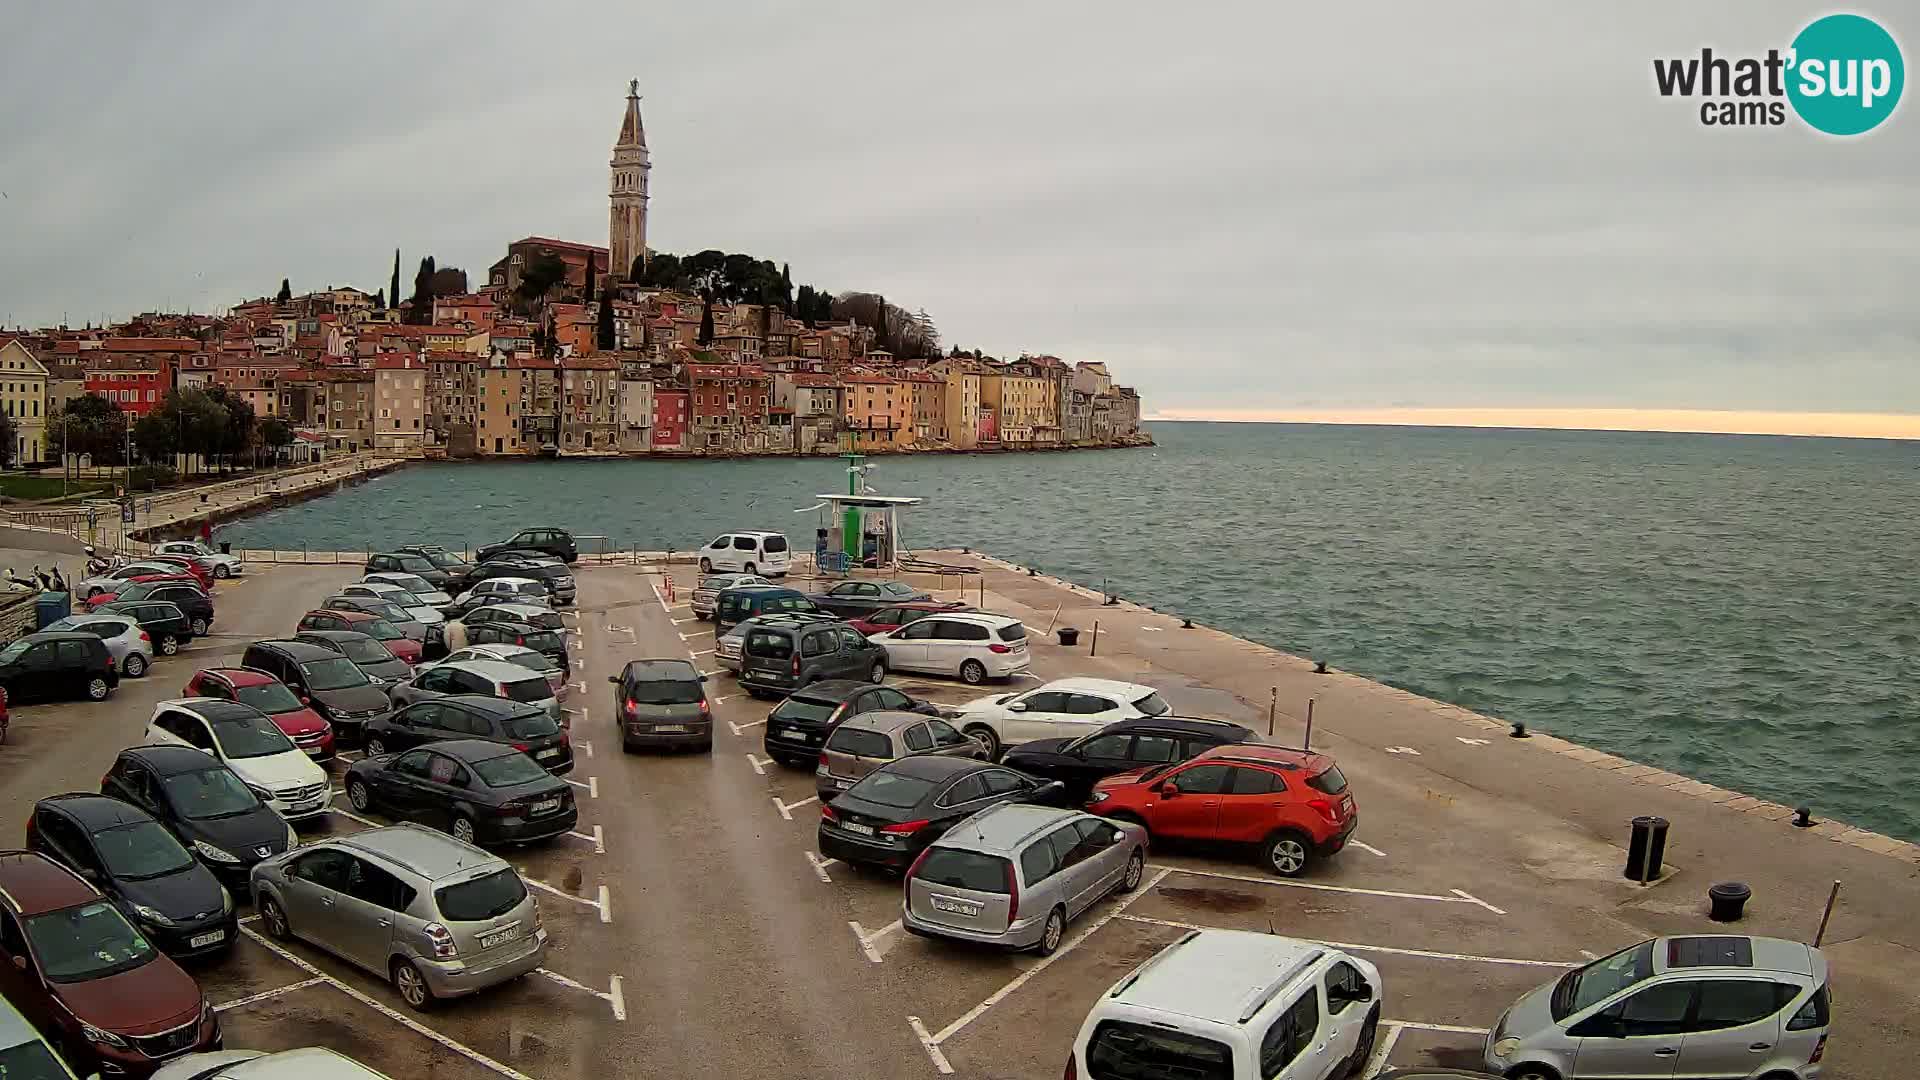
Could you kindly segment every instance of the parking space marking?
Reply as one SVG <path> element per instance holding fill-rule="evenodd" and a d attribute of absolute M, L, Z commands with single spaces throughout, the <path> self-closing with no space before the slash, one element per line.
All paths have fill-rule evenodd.
<path fill-rule="evenodd" d="M 717 677 L 723 673 L 718 670 L 711 671 L 701 670 L 699 674 L 706 677 Z"/>
<path fill-rule="evenodd" d="M 1382 953 L 1422 958 L 1504 965 L 1561 968 L 1570 968 L 1580 966 L 1570 962 L 1463 954 L 1347 942 L 1301 938 L 1314 943 L 1338 949 Z M 1126 914 L 1117 917 L 1124 921 L 1187 930 L 1210 930 L 1219 928 L 1195 923 Z"/>
<path fill-rule="evenodd" d="M 328 806 L 328 812 L 339 815 L 372 828 L 385 827 L 380 823 L 341 808 Z"/>
<path fill-rule="evenodd" d="M 765 766 L 775 764 L 772 758 L 762 759 L 757 757 L 749 751 L 746 756 L 751 766 L 758 775 L 766 775 Z"/>
<path fill-rule="evenodd" d="M 578 680 L 565 685 L 584 693 L 588 689 L 584 680 Z"/>
<path fill-rule="evenodd" d="M 611 1008 L 616 1020 L 622 1021 L 626 1020 L 626 1015 L 620 975 L 612 976 L 610 982 L 610 992 L 603 992 L 545 968 L 536 968 L 535 973 L 547 978 L 557 984 L 581 991 L 606 1002 Z"/>
<path fill-rule="evenodd" d="M 954 1070 L 939 1048 L 938 1044 L 928 1032 L 922 1020 L 916 1016 L 909 1016 L 908 1021 L 913 1032 L 940 1074 L 952 1074 Z"/>
<path fill-rule="evenodd" d="M 593 747 L 590 741 L 582 740 L 575 740 L 574 745 L 582 751 L 587 758 L 593 758 Z M 584 710 L 581 711 L 584 719 Z"/>
<path fill-rule="evenodd" d="M 589 798 L 598 799 L 597 776 L 590 776 L 587 782 L 583 783 L 569 778 L 564 778 L 568 784 L 589 791 Z"/>
<path fill-rule="evenodd" d="M 1469 904 L 1484 908 L 1498 915 L 1506 915 L 1507 912 L 1460 890 L 1450 890 L 1454 895 L 1427 894 L 1374 889 L 1274 878 L 1264 878 L 1246 875 L 1178 867 L 1155 867 L 1169 872 L 1272 886 L 1433 902 Z"/>
<path fill-rule="evenodd" d="M 716 632 L 711 629 L 704 629 L 688 632 L 681 632 L 679 635 L 683 641 L 689 640 L 693 637 L 698 636 L 713 636 Z"/>
<path fill-rule="evenodd" d="M 695 657 L 705 655 L 712 655 L 715 650 L 710 648 L 709 649 L 693 650 L 689 650 L 689 657 Z"/>
<path fill-rule="evenodd" d="M 728 721 L 728 725 L 736 736 L 740 736 L 744 734 L 746 729 L 763 725 L 768 721 L 763 717 L 762 719 L 748 722 L 743 724 Z"/>
<path fill-rule="evenodd" d="M 890 933 L 902 928 L 902 921 L 897 919 L 884 927 L 871 933 L 866 932 L 859 922 L 849 920 L 848 925 L 853 931 L 866 957 L 871 963 L 883 963 L 883 959 L 874 944 Z"/>
<path fill-rule="evenodd" d="M 593 844 L 596 854 L 605 854 L 604 837 L 601 825 L 595 824 L 591 835 L 581 833 L 577 831 L 569 830 L 565 835 Z"/>
<path fill-rule="evenodd" d="M 817 802 L 819 798 L 817 794 L 793 803 L 785 803 L 777 796 L 769 796 L 783 818 L 789 821 L 793 820 L 792 810 L 810 803 Z"/>
<path fill-rule="evenodd" d="M 467 1059 L 490 1069 L 511 1080 L 532 1080 L 532 1078 L 435 1030 L 380 1002 L 369 995 L 333 977 L 252 929 L 242 927 L 241 932 L 282 959 L 384 1016 L 452 1051 Z"/>
<path fill-rule="evenodd" d="M 1584 949 L 1579 950 L 1579 952 L 1583 957 L 1589 960 L 1595 960 L 1599 959 L 1599 955 L 1591 951 Z"/>
<path fill-rule="evenodd" d="M 1384 858 L 1387 857 L 1385 852 L 1362 841 L 1350 839 L 1348 842 L 1350 846 L 1356 847 L 1366 851 L 1378 857 Z"/>
<path fill-rule="evenodd" d="M 366 756 L 364 751 L 343 751 L 337 751 L 336 756 L 339 760 L 350 763 L 361 759 Z"/>
<path fill-rule="evenodd" d="M 812 851 L 807 851 L 805 853 L 816 875 L 823 883 L 832 884 L 832 880 L 827 871 L 828 866 L 839 861 L 835 859 L 823 857 Z"/>
<path fill-rule="evenodd" d="M 740 695 L 726 695 L 724 696 L 716 696 L 711 699 L 712 703 L 719 704 L 731 700 Z"/>
<path fill-rule="evenodd" d="M 218 1013 L 256 1003 L 315 986 L 327 985 L 326 977 L 316 976 L 305 980 L 270 990 L 260 992 L 236 1000 L 213 1006 L 213 1011 Z"/>
<path fill-rule="evenodd" d="M 1398 1028 L 1443 1033 L 1484 1036 L 1489 1033 L 1489 1029 L 1477 1027 L 1439 1024 L 1400 1020 L 1381 1020 L 1382 1025 L 1391 1024 Z"/>
<path fill-rule="evenodd" d="M 1403 1029 L 1398 1024 L 1389 1027 L 1379 1039 L 1372 1053 L 1363 1065 L 1361 1072 L 1361 1080 L 1370 1080 L 1384 1070 Z"/>
<path fill-rule="evenodd" d="M 610 891 L 606 885 L 599 885 L 597 892 L 597 900 L 581 897 L 530 876 L 523 869 L 516 867 L 525 883 L 550 894 L 565 899 L 582 906 L 596 909 L 601 923 L 611 923 Z"/>

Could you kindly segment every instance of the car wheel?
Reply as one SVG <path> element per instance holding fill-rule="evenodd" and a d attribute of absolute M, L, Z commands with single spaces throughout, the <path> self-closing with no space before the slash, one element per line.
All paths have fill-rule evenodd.
<path fill-rule="evenodd" d="M 977 660 L 970 659 L 962 663 L 959 669 L 959 676 L 961 681 L 969 685 L 978 685 L 984 682 L 987 677 L 986 669 L 982 663 Z"/>
<path fill-rule="evenodd" d="M 213 574 L 214 578 L 223 580 L 231 577 L 231 572 L 227 566 L 223 565 L 216 565 L 213 570 Z"/>
<path fill-rule="evenodd" d="M 1379 1022 L 1379 1011 L 1377 1005 L 1366 1018 L 1355 1051 L 1348 1061 L 1343 1072 L 1345 1077 L 1358 1077 L 1362 1076 L 1373 1053 L 1376 1042 Z"/>
<path fill-rule="evenodd" d="M 192 634 L 197 637 L 204 636 L 207 632 L 210 626 L 204 617 L 196 616 L 191 619 L 190 627 Z"/>
<path fill-rule="evenodd" d="M 431 1008 L 434 1000 L 432 992 L 416 967 L 409 961 L 397 958 L 393 963 L 391 974 L 392 981 L 397 993 L 408 1006 L 420 1012 Z"/>
<path fill-rule="evenodd" d="M 748 575 L 757 575 L 757 569 L 755 563 L 749 561 L 744 564 L 743 572 Z"/>
<path fill-rule="evenodd" d="M 140 653 L 129 653 L 123 664 L 123 672 L 127 677 L 138 678 L 143 676 L 147 669 L 147 662 Z"/>
<path fill-rule="evenodd" d="M 884 683 L 887 673 L 887 667 L 884 661 L 876 661 L 873 665 L 869 673 L 869 678 L 872 683 L 877 685 Z"/>
<path fill-rule="evenodd" d="M 1549 1067 L 1544 1065 L 1529 1063 L 1516 1066 L 1509 1070 L 1505 1075 L 1509 1080 L 1560 1080 L 1558 1073 Z"/>
<path fill-rule="evenodd" d="M 176 656 L 180 649 L 179 639 L 173 635 L 163 635 L 159 643 L 160 652 L 165 656 Z"/>
<path fill-rule="evenodd" d="M 1142 853 L 1136 850 L 1130 857 L 1125 871 L 1115 890 L 1120 893 L 1131 893 L 1139 886 L 1144 874 L 1144 857 Z"/>
<path fill-rule="evenodd" d="M 86 685 L 85 692 L 88 699 L 97 702 L 106 700 L 110 692 L 110 687 L 105 679 L 97 676 L 89 679 Z"/>
<path fill-rule="evenodd" d="M 449 832 L 456 839 L 468 844 L 476 844 L 475 826 L 471 819 L 463 815 L 455 815 L 451 820 Z"/>
<path fill-rule="evenodd" d="M 369 811 L 371 807 L 371 797 L 369 788 L 365 783 L 359 780 L 351 780 L 347 786 L 347 795 L 351 804 L 355 810 L 363 813 Z"/>
<path fill-rule="evenodd" d="M 702 575 L 710 575 L 713 569 L 710 559 L 702 557 L 699 562 L 699 570 Z"/>
<path fill-rule="evenodd" d="M 1284 877 L 1296 877 L 1305 873 L 1311 861 L 1312 853 L 1311 844 L 1305 836 L 1297 832 L 1281 831 L 1269 837 L 1263 848 L 1263 859 L 1270 870 Z"/>
<path fill-rule="evenodd" d="M 1001 753 L 1001 745 L 997 734 L 989 727 L 983 724 L 976 724 L 964 729 L 963 733 L 980 744 L 989 761 L 998 761 Z"/>
<path fill-rule="evenodd" d="M 1041 937 L 1033 950 L 1041 957 L 1049 956 L 1058 950 L 1064 938 L 1066 919 L 1064 908 L 1057 907 L 1050 912 Z"/>
<path fill-rule="evenodd" d="M 365 744 L 366 753 L 368 757 L 379 757 L 385 755 L 387 751 L 383 740 L 376 736 L 367 737 Z"/>
<path fill-rule="evenodd" d="M 290 926 L 286 915 L 279 902 L 270 896 L 262 900 L 260 907 L 260 914 L 269 936 L 279 940 L 285 940 L 291 937 Z"/>

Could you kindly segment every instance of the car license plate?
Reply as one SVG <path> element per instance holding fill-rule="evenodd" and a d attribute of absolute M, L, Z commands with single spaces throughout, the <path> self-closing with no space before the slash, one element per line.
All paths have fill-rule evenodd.
<path fill-rule="evenodd" d="M 481 949 L 491 948 L 515 939 L 519 936 L 519 927 L 511 927 L 489 934 L 483 935 L 478 939 Z"/>
<path fill-rule="evenodd" d="M 310 799 L 297 803 L 291 804 L 288 813 L 302 813 L 314 810 L 318 808 L 320 804 L 319 799 Z"/>
<path fill-rule="evenodd" d="M 797 739 L 805 739 L 805 733 L 800 729 L 792 727 L 783 727 L 780 732 L 781 736 Z"/>
<path fill-rule="evenodd" d="M 934 909 L 938 911 L 960 914 L 971 917 L 980 915 L 982 908 L 980 903 L 945 897 L 935 895 L 931 897 L 930 901 Z"/>
<path fill-rule="evenodd" d="M 859 835 L 870 836 L 876 835 L 873 827 L 867 825 L 849 822 L 841 822 L 841 828 L 845 831 Z"/>
<path fill-rule="evenodd" d="M 835 779 L 833 782 L 835 787 L 841 790 L 847 790 L 852 786 L 853 781 L 844 779 Z"/>
<path fill-rule="evenodd" d="M 213 945 L 225 940 L 226 934 L 224 930 L 217 930 L 211 932 L 194 936 L 189 939 L 189 947 L 198 948 Z"/>
<path fill-rule="evenodd" d="M 1354 806 L 1351 796 L 1347 796 L 1342 799 L 1341 808 L 1343 816 L 1353 814 Z"/>
<path fill-rule="evenodd" d="M 531 812 L 535 814 L 542 814 L 556 811 L 561 805 L 561 800 L 557 797 L 534 802 L 531 807 Z"/>
<path fill-rule="evenodd" d="M 551 759 L 559 756 L 561 751 L 557 748 L 550 748 L 537 751 L 534 756 L 538 759 Z"/>
<path fill-rule="evenodd" d="M 688 729 L 683 725 L 656 725 L 654 731 L 658 733 L 685 733 Z"/>

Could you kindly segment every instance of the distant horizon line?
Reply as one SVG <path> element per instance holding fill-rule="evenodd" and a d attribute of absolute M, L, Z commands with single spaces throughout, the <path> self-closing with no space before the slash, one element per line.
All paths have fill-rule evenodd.
<path fill-rule="evenodd" d="M 1335 426 L 1396 426 L 1747 435 L 1907 440 L 1920 440 L 1920 414 L 1851 412 L 1810 412 L 1680 409 L 1577 408 L 1365 408 L 1275 410 L 1237 409 L 1158 412 L 1142 417 L 1142 423 L 1177 422 L 1308 424 Z"/>

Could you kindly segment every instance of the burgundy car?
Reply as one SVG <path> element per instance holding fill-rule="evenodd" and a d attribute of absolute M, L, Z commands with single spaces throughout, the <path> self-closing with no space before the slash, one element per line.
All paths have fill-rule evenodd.
<path fill-rule="evenodd" d="M 146 1078 L 168 1060 L 184 1054 L 222 1048 L 219 1022 L 191 976 L 151 944 L 93 885 L 53 861 L 29 851 L 0 851 L 0 953 L 0 991 L 34 1026 L 62 1049 L 70 1066 L 81 1075 Z"/>
<path fill-rule="evenodd" d="M 891 631 L 932 614 L 975 610 L 973 606 L 957 601 L 937 601 L 928 600 L 904 602 L 880 608 L 847 620 L 865 636 Z"/>
<path fill-rule="evenodd" d="M 210 697 L 248 705 L 266 714 L 284 734 L 313 759 L 324 764 L 335 757 L 335 739 L 330 723 L 278 679 L 263 671 L 242 667 L 202 669 L 182 689 L 187 697 Z"/>

